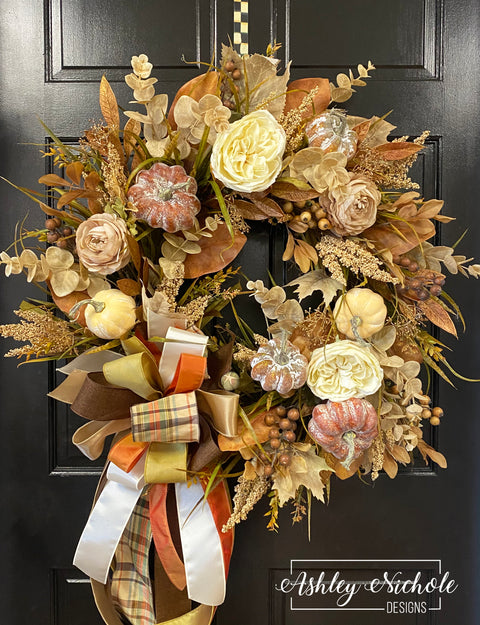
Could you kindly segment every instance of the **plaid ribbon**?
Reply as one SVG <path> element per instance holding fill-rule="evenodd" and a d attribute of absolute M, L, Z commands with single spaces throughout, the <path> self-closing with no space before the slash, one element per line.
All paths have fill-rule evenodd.
<path fill-rule="evenodd" d="M 188 392 L 171 395 L 148 403 L 140 404 L 131 407 L 132 432 L 134 441 L 151 442 L 176 443 L 199 442 L 200 432 L 199 418 L 196 399 L 194 392 Z"/>
<path fill-rule="evenodd" d="M 155 625 L 156 621 L 154 609 L 153 594 L 149 571 L 149 552 L 152 539 L 152 532 L 149 517 L 149 503 L 148 494 L 144 491 L 137 504 L 131 516 L 120 541 L 115 554 L 116 565 L 112 576 L 111 591 L 113 602 L 118 612 L 128 618 L 132 625 Z"/>

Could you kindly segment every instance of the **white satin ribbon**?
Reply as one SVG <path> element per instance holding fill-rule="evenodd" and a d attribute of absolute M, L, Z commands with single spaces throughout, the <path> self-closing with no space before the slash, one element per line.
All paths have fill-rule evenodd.
<path fill-rule="evenodd" d="M 205 605 L 214 606 L 220 605 L 225 600 L 226 580 L 223 553 L 220 539 L 210 507 L 204 499 L 204 492 L 202 486 L 198 483 L 175 483 L 178 518 L 179 522 L 187 585 L 188 597 L 192 600 Z"/>
<path fill-rule="evenodd" d="M 128 474 L 110 462 L 107 472 L 107 482 L 91 513 L 78 544 L 73 563 L 91 578 L 103 584 L 107 581 L 109 569 L 117 547 L 129 519 L 144 487 L 144 468 L 146 455 L 145 453 Z"/>
<path fill-rule="evenodd" d="M 76 369 L 81 371 L 92 372 L 102 371 L 103 366 L 106 362 L 110 362 L 117 359 L 122 358 L 122 355 L 109 350 L 104 350 L 104 351 L 92 353 L 84 353 L 69 362 L 63 367 L 56 370 L 67 375 Z"/>
<path fill-rule="evenodd" d="M 159 365 L 159 370 L 162 380 L 164 389 L 168 388 L 174 377 L 179 359 L 182 353 L 204 356 L 206 345 L 208 340 L 207 336 L 184 330 L 173 327 L 169 327 L 166 333 L 166 337 L 171 342 L 165 342 L 163 348 L 162 354 Z"/>

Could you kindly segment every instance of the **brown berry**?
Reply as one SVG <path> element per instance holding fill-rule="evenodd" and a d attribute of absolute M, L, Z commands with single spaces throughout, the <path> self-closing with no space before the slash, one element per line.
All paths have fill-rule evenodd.
<path fill-rule="evenodd" d="M 440 423 L 440 418 L 436 416 L 432 416 L 429 420 L 429 421 L 432 426 L 438 426 Z"/>
<path fill-rule="evenodd" d="M 432 415 L 439 418 L 443 416 L 444 414 L 444 412 L 442 408 L 440 407 L 434 407 L 432 410 Z"/>
<path fill-rule="evenodd" d="M 271 426 L 274 425 L 275 421 L 275 416 L 271 413 L 267 413 L 264 417 L 264 421 L 267 426 Z"/>
<path fill-rule="evenodd" d="M 408 282 L 409 287 L 413 289 L 417 289 L 423 286 L 421 279 L 415 278 Z"/>
<path fill-rule="evenodd" d="M 423 406 L 429 406 L 431 402 L 430 396 L 424 395 L 421 397 L 420 398 L 420 404 Z"/>
<path fill-rule="evenodd" d="M 324 218 L 323 218 L 319 220 L 318 225 L 319 229 L 322 230 L 327 230 L 331 228 L 331 223 L 328 219 Z"/>
<path fill-rule="evenodd" d="M 432 414 L 432 413 L 428 408 L 424 408 L 421 413 L 422 418 L 427 419 L 431 418 Z"/>
<path fill-rule="evenodd" d="M 274 439 L 274 438 L 278 438 L 280 437 L 280 433 L 278 428 L 271 428 L 269 432 L 269 438 Z"/>
<path fill-rule="evenodd" d="M 415 261 L 411 261 L 409 265 L 409 270 L 413 273 L 417 272 L 419 268 L 419 266 L 417 262 Z"/>
<path fill-rule="evenodd" d="M 291 430 L 288 430 L 283 433 L 283 437 L 287 442 L 291 443 L 295 442 L 296 438 L 296 437 L 295 433 Z"/>
<path fill-rule="evenodd" d="M 438 285 L 439 284 L 435 284 L 430 287 L 430 291 L 431 295 L 437 297 L 441 294 L 442 290 L 442 286 Z"/>
<path fill-rule="evenodd" d="M 445 278 L 442 276 L 438 276 L 434 278 L 434 283 L 437 285 L 443 286 L 445 283 Z"/>
<path fill-rule="evenodd" d="M 50 243 L 54 243 L 59 239 L 59 235 L 57 232 L 53 231 L 49 231 L 47 234 L 47 241 Z"/>
<path fill-rule="evenodd" d="M 68 246 L 67 240 L 61 239 L 56 242 L 56 246 L 61 249 L 66 249 Z"/>
<path fill-rule="evenodd" d="M 279 427 L 283 430 L 287 430 L 291 429 L 292 424 L 290 420 L 287 418 L 283 418 L 280 420 Z"/>
<path fill-rule="evenodd" d="M 291 201 L 287 201 L 283 203 L 283 211 L 288 214 L 292 212 L 294 207 L 293 208 L 293 204 Z"/>
<path fill-rule="evenodd" d="M 231 60 L 230 60 L 225 63 L 224 67 L 227 72 L 232 72 L 235 68 L 235 63 Z"/>
<path fill-rule="evenodd" d="M 238 69 L 234 69 L 232 73 L 232 77 L 234 80 L 238 80 L 240 79 L 242 75 L 241 71 L 237 68 Z"/>
<path fill-rule="evenodd" d="M 67 237 L 72 235 L 73 233 L 73 232 L 72 228 L 68 227 L 64 227 L 62 231 L 63 236 Z"/>
<path fill-rule="evenodd" d="M 287 413 L 287 414 L 288 419 L 295 421 L 296 421 L 299 419 L 300 415 L 300 413 L 298 409 L 296 408 L 290 408 Z"/>
<path fill-rule="evenodd" d="M 297 428 L 297 423 L 293 421 L 292 422 L 291 420 L 290 425 L 291 430 L 295 431 Z"/>
<path fill-rule="evenodd" d="M 280 455 L 278 460 L 281 465 L 284 466 L 289 466 L 291 462 L 291 457 L 289 454 L 285 453 L 284 453 Z"/>
<path fill-rule="evenodd" d="M 326 212 L 323 208 L 319 208 L 315 210 L 314 214 L 316 219 L 319 220 L 320 220 L 326 217 L 327 213 Z"/>
<path fill-rule="evenodd" d="M 417 293 L 417 296 L 420 301 L 425 301 L 430 298 L 430 293 L 427 289 L 421 288 L 423 289 L 419 289 Z"/>
<path fill-rule="evenodd" d="M 49 230 L 54 230 L 58 227 L 54 218 L 47 218 L 45 222 L 45 227 Z"/>
<path fill-rule="evenodd" d="M 233 110 L 235 107 L 234 103 L 230 100 L 225 100 L 223 103 L 223 105 L 227 108 L 231 110 Z"/>
<path fill-rule="evenodd" d="M 283 406 L 279 406 L 276 408 L 276 412 L 279 417 L 283 417 L 286 415 L 287 411 L 287 409 Z"/>
<path fill-rule="evenodd" d="M 270 445 L 272 449 L 276 450 L 280 448 L 281 444 L 281 442 L 279 438 L 274 438 L 270 440 Z"/>
<path fill-rule="evenodd" d="M 270 465 L 268 465 L 264 467 L 264 476 L 269 477 L 273 474 L 273 467 Z"/>
<path fill-rule="evenodd" d="M 409 267 L 412 261 L 407 257 L 401 257 L 399 261 L 399 264 L 403 267 Z"/>
<path fill-rule="evenodd" d="M 306 203 L 306 201 L 304 200 L 300 201 L 296 201 L 294 204 L 297 209 L 303 209 L 305 207 Z"/>
<path fill-rule="evenodd" d="M 312 217 L 312 215 L 310 211 L 303 211 L 300 215 L 300 221 L 307 224 L 311 221 Z"/>

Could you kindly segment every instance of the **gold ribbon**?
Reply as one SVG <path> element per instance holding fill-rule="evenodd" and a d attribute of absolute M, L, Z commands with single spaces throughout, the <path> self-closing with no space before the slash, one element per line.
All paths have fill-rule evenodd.
<path fill-rule="evenodd" d="M 212 425 L 219 433 L 229 437 L 236 436 L 238 431 L 238 415 L 239 395 L 225 390 L 205 391 L 200 389 L 196 391 L 197 403 L 199 411 L 205 414 Z"/>
<path fill-rule="evenodd" d="M 129 419 L 117 419 L 109 421 L 90 421 L 76 430 L 72 438 L 72 442 L 91 460 L 95 460 L 102 454 L 106 437 L 113 434 L 129 429 L 131 424 Z"/>
<path fill-rule="evenodd" d="M 187 443 L 161 443 L 155 442 L 150 444 L 147 453 L 144 474 L 146 483 L 174 483 L 187 481 Z"/>
<path fill-rule="evenodd" d="M 108 382 L 113 385 L 128 389 L 139 395 L 148 401 L 151 401 L 158 398 L 161 394 L 162 383 L 156 362 L 152 354 L 142 342 L 136 337 L 132 337 L 122 342 L 122 347 L 127 355 L 120 359 L 105 363 L 103 367 L 103 373 Z"/>

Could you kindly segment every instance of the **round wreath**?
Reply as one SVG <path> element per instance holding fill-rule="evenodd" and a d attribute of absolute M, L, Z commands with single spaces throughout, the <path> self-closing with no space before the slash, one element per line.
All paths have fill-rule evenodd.
<path fill-rule="evenodd" d="M 265 55 L 240 55 L 224 45 L 220 63 L 181 87 L 169 109 L 167 95 L 155 93 L 152 65 L 144 54 L 132 58 L 133 71 L 125 78 L 143 112 L 128 111 L 123 131 L 115 95 L 104 76 L 100 86 L 100 105 L 104 120 L 88 129 L 76 147 L 64 144 L 52 133 L 46 153 L 56 169 L 38 180 L 49 188 L 45 198 L 22 188 L 47 215 L 44 228 L 30 230 L 21 225 L 13 253 L 1 252 L 6 275 L 23 273 L 29 282 L 45 283 L 53 301 L 24 301 L 16 312 L 20 323 L 0 326 L 0 333 L 27 343 L 7 353 L 30 362 L 67 359 L 66 380 L 53 393 L 88 421 L 72 440 L 91 460 L 100 456 L 106 435 L 115 434 L 99 498 L 109 496 L 108 485 L 116 480 L 129 495 L 111 504 L 113 516 L 124 520 L 109 551 L 88 522 L 74 560 L 92 579 L 97 602 L 106 622 L 156 623 L 148 564 L 150 545 L 171 583 L 201 605 L 192 612 L 192 622 L 207 623 L 224 596 L 225 575 L 232 547 L 232 529 L 266 493 L 269 497 L 268 529 L 276 531 L 279 507 L 292 504 L 294 523 L 305 517 L 312 495 L 321 501 L 332 476 L 369 475 L 374 481 L 382 470 L 394 479 L 399 466 L 413 462 L 415 449 L 444 468 L 447 460 L 424 440 L 422 423 L 438 426 L 444 412 L 432 403 L 420 374 L 422 367 L 445 378 L 454 373 L 430 324 L 456 336 L 454 318 L 461 318 L 460 310 L 444 288 L 447 272 L 478 277 L 480 268 L 448 247 L 433 244 L 437 222 L 448 223 L 439 199 L 424 200 L 407 174 L 428 137 L 387 139 L 395 127 L 383 117 L 359 118 L 338 107 L 369 79 L 373 64 L 337 76 L 336 85 L 320 77 L 289 82 L 289 67 L 280 75 L 272 46 Z M 232 262 L 247 242 L 251 221 L 267 221 L 286 234 L 282 260 L 297 265 L 299 276 L 286 286 L 266 285 L 252 275 L 247 283 Z M 122 568 L 127 553 L 135 553 L 143 585 L 130 578 L 133 596 L 143 595 L 138 615 L 121 592 Z M 248 295 L 256 300 L 262 323 L 252 330 L 236 311 L 237 302 Z M 167 513 L 166 498 L 174 483 L 179 521 Z M 239 475 L 231 510 L 224 483 L 231 474 Z M 168 528 L 179 522 L 184 563 Z M 136 523 L 144 529 L 143 540 L 132 532 Z M 232 320 L 219 326 L 214 322 L 223 315 Z M 197 506 L 203 496 L 209 506 Z"/>

